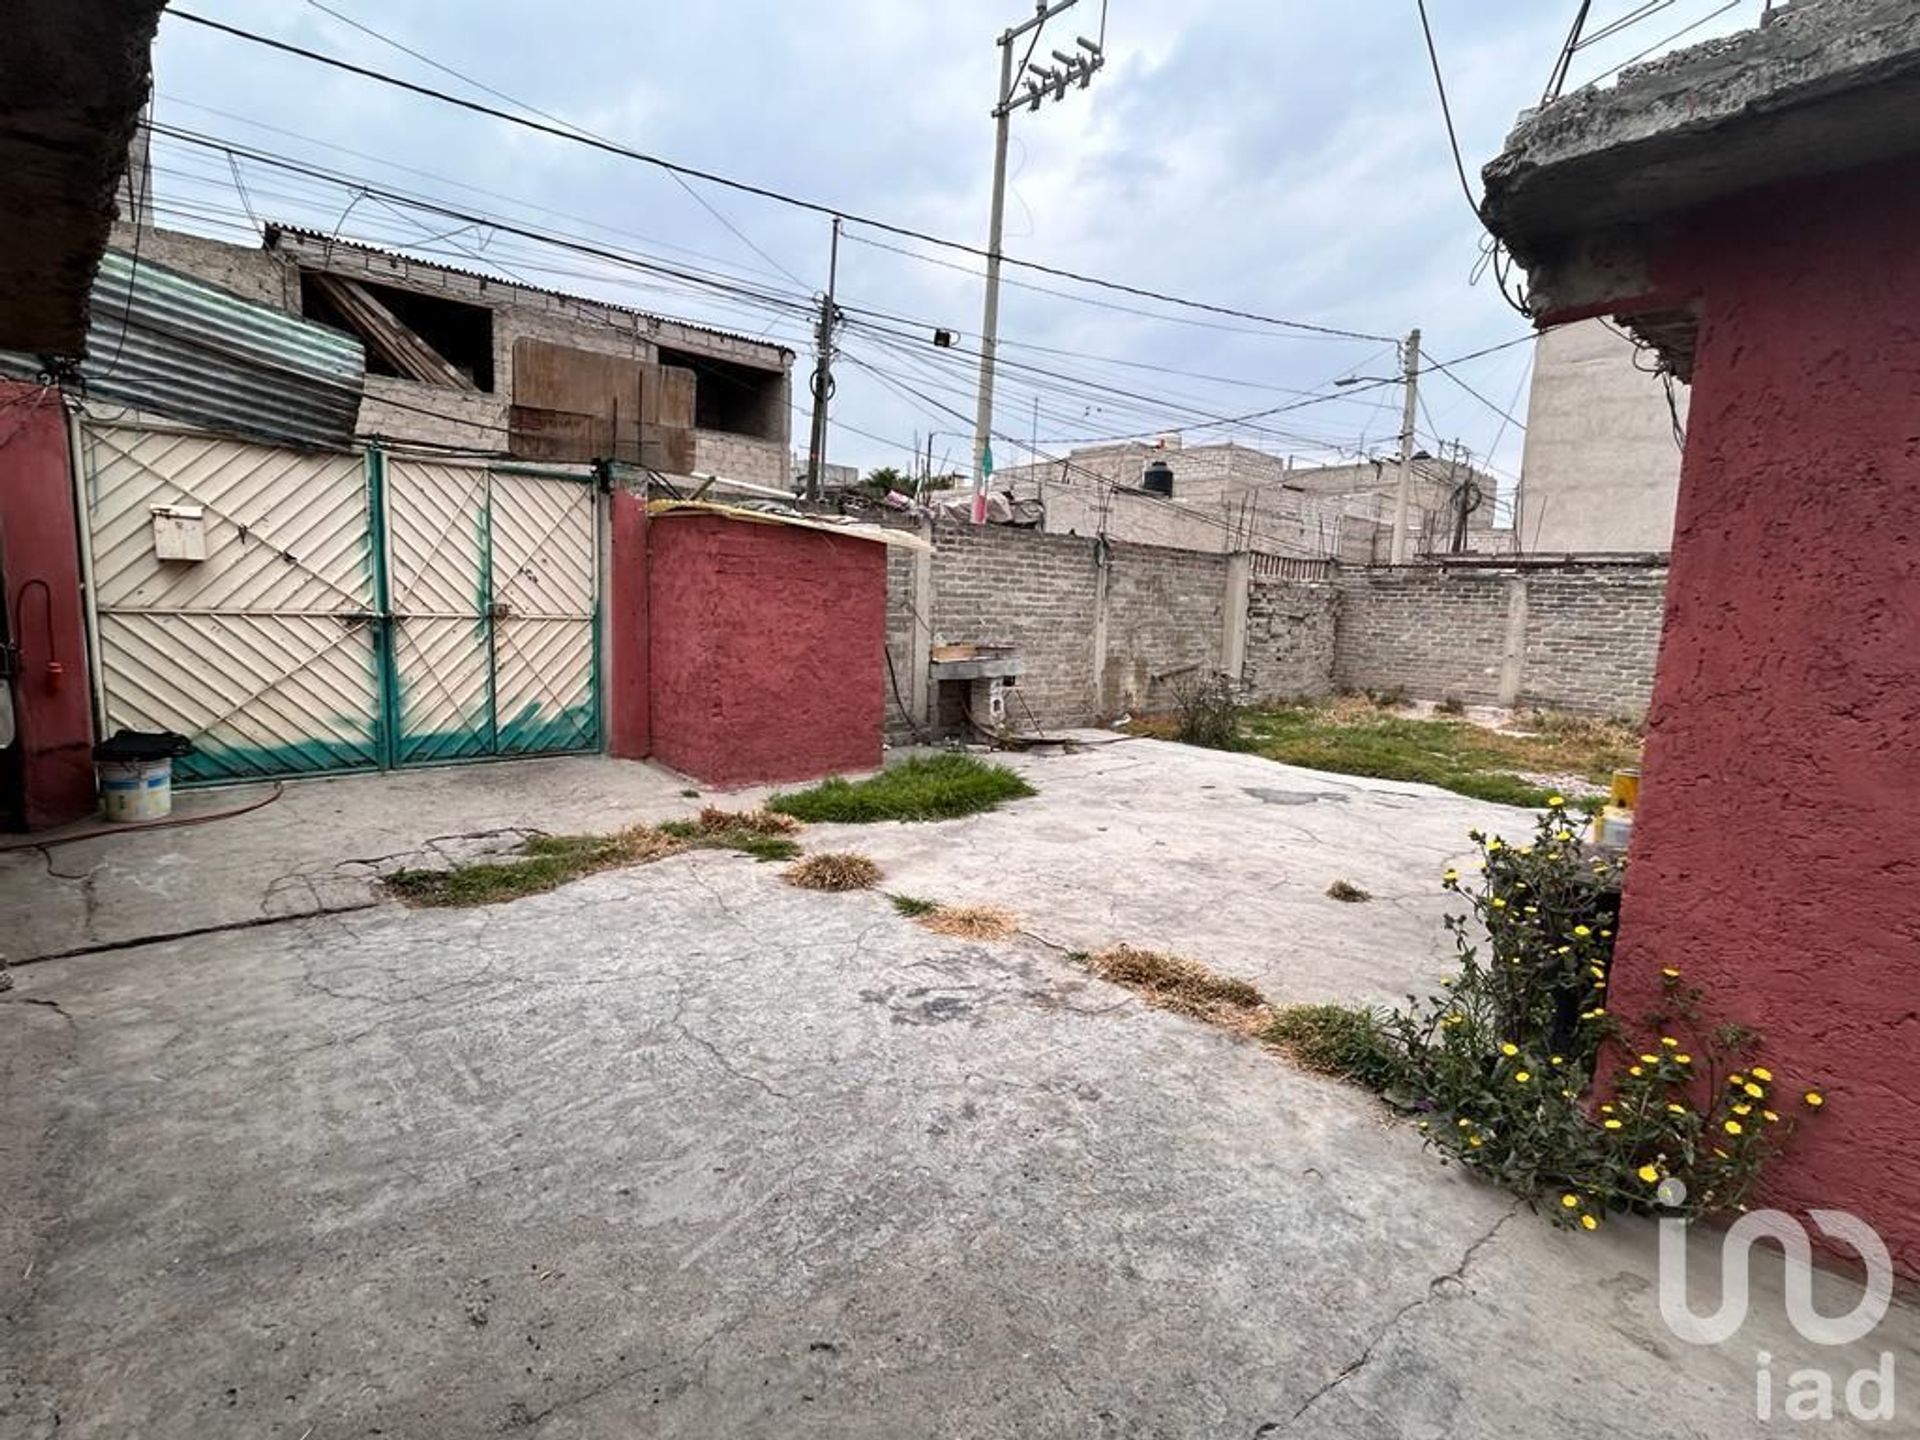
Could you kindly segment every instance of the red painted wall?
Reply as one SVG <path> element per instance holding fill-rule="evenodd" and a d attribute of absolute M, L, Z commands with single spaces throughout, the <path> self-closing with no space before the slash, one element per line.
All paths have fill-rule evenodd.
<path fill-rule="evenodd" d="M 65 415 L 59 391 L 25 383 L 0 381 L 0 570 L 10 627 L 21 652 L 20 678 L 14 683 L 17 744 L 23 748 L 24 812 L 29 830 L 57 825 L 88 815 L 95 809 L 89 669 L 81 599 L 77 535 Z M 49 673 L 49 661 L 59 664 L 59 675 Z"/>
<path fill-rule="evenodd" d="M 608 667 L 608 749 L 617 758 L 641 759 L 651 754 L 651 708 L 649 696 L 650 650 L 648 620 L 647 512 L 645 495 L 616 487 L 609 497 L 610 556 L 611 570 L 607 587 L 608 619 L 605 631 Z"/>
<path fill-rule="evenodd" d="M 1907 1274 L 1920 1274 L 1920 779 L 1920 165 L 1907 164 L 1744 198 L 1686 221 L 1659 277 L 1664 290 L 1696 293 L 1703 312 L 1668 597 L 1611 1004 L 1617 1016 L 1644 1013 L 1656 998 L 1661 965 L 1678 966 L 1719 1011 L 1762 1032 L 1767 1063 L 1794 1101 L 1811 1085 L 1828 1097 L 1771 1183 L 1772 1203 L 1849 1209 L 1877 1227 Z"/>
<path fill-rule="evenodd" d="M 790 781 L 878 768 L 882 759 L 886 571 L 882 544 L 803 529 L 689 513 L 656 515 L 648 526 L 654 758 L 706 783 L 728 787 L 767 781 Z"/>

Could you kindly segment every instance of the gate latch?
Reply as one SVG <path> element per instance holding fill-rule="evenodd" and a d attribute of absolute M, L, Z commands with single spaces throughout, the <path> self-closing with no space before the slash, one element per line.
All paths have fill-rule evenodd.
<path fill-rule="evenodd" d="M 335 611 L 335 618 L 349 629 L 376 623 L 382 618 L 379 614 L 369 611 Z"/>
<path fill-rule="evenodd" d="M 501 601 L 496 601 L 490 604 L 488 613 L 490 617 L 495 620 L 510 618 L 512 614 L 512 608 L 509 602 Z"/>

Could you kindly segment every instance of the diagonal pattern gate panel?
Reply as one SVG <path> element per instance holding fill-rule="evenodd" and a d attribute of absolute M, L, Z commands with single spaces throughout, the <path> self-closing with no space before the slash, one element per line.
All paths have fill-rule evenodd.
<path fill-rule="evenodd" d="M 396 763 L 427 763 L 475 757 L 594 750 L 600 743 L 597 641 L 598 554 L 596 494 L 587 477 L 554 471 L 487 468 L 481 464 L 388 457 L 384 462 L 385 520 L 392 638 Z"/>
<path fill-rule="evenodd" d="M 393 664 L 394 764 L 427 763 L 486 756 L 495 753 L 491 675 L 487 543 L 488 471 L 475 466 L 385 458 L 384 477 L 388 601 Z"/>
<path fill-rule="evenodd" d="M 193 432 L 88 421 L 82 432 L 82 465 L 93 566 L 106 729 L 173 730 L 193 738 L 198 753 L 175 763 L 181 779 L 229 779 L 378 767 L 384 761 L 375 551 L 369 531 L 366 467 L 361 455 L 281 449 Z M 156 558 L 151 510 L 164 504 L 202 507 L 207 559 L 187 562 Z"/>
<path fill-rule="evenodd" d="M 595 492 L 590 485 L 526 473 L 500 471 L 492 475 L 490 516 L 493 634 L 497 749 L 506 754 L 597 748 L 599 732 L 598 659 L 596 642 L 597 549 Z"/>

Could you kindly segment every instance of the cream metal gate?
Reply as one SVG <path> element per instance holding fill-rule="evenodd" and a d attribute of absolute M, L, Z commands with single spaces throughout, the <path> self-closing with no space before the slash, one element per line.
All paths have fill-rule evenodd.
<path fill-rule="evenodd" d="M 377 558 L 369 529 L 366 469 L 358 454 L 278 449 L 186 430 L 88 422 L 82 427 L 81 470 L 91 558 L 103 729 L 172 730 L 193 738 L 197 753 L 175 763 L 182 779 L 222 779 L 374 768 L 385 762 L 381 696 L 383 664 L 375 616 Z M 155 508 L 198 510 L 206 557 L 195 562 L 157 557 Z"/>
<path fill-rule="evenodd" d="M 168 729 L 191 736 L 198 752 L 177 764 L 182 779 L 223 780 L 594 749 L 599 745 L 597 492 L 583 474 L 385 456 L 285 450 L 185 430 L 86 422 L 81 466 L 91 552 L 104 729 Z M 198 515 L 204 560 L 158 559 L 155 508 Z"/>

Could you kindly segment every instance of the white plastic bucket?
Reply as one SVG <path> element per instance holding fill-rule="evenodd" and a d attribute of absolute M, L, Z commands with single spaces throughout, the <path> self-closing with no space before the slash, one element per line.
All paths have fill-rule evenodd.
<path fill-rule="evenodd" d="M 95 766 L 105 819 L 115 822 L 138 822 L 166 817 L 171 812 L 171 759 L 163 758 L 155 760 L 125 761 L 96 761 Z"/>

